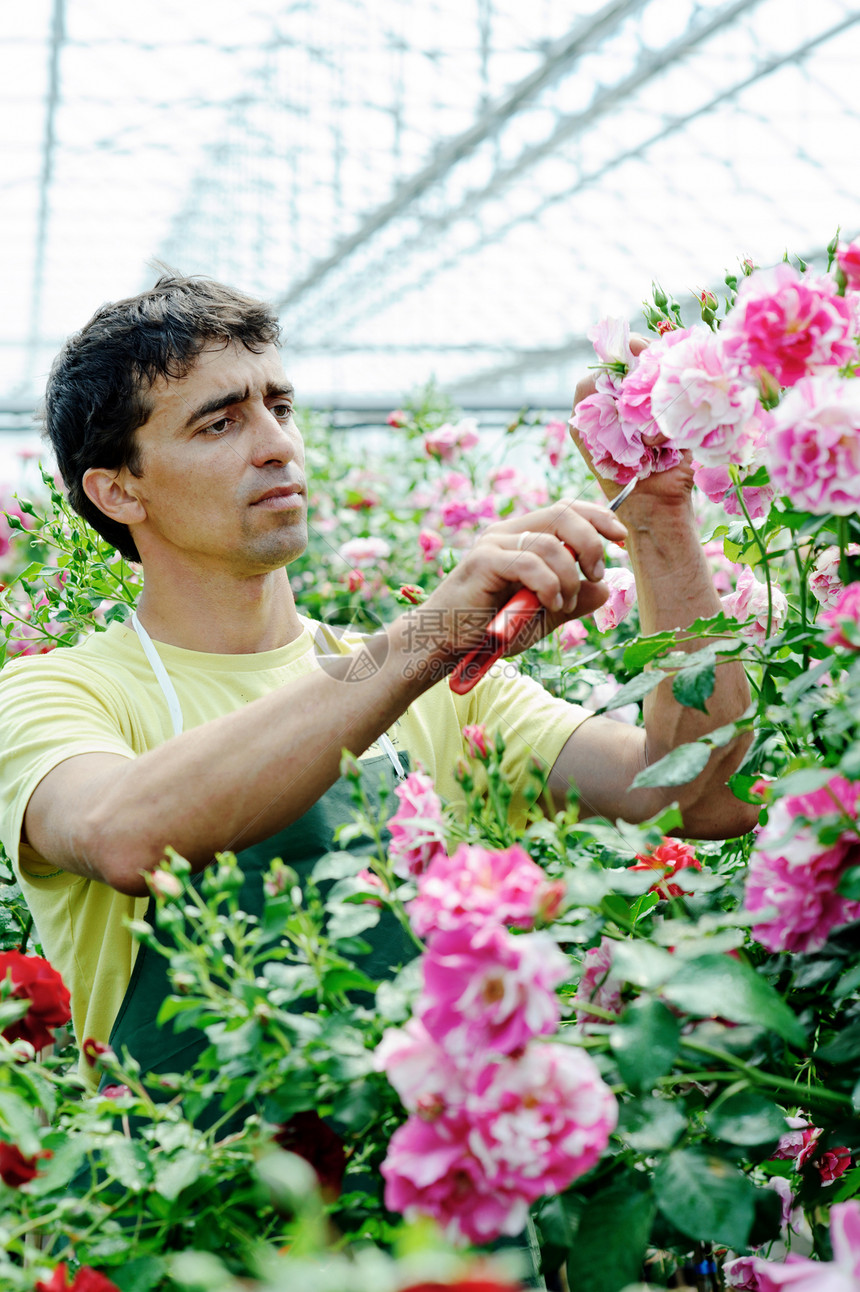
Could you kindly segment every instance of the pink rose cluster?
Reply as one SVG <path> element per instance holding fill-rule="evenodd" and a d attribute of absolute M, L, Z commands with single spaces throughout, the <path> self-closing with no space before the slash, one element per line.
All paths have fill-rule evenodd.
<path fill-rule="evenodd" d="M 806 794 L 783 797 L 770 806 L 767 824 L 760 830 L 751 855 L 746 883 L 745 902 L 747 910 L 758 918 L 752 929 L 753 937 L 769 950 L 777 952 L 805 952 L 820 949 L 833 929 L 860 917 L 860 901 L 846 898 L 837 891 L 840 879 L 849 868 L 860 863 L 860 836 L 855 828 L 860 800 L 860 782 L 850 782 L 835 774 L 823 787 Z M 818 835 L 824 826 L 832 836 L 833 828 L 845 823 L 834 841 L 822 842 Z"/>
<path fill-rule="evenodd" d="M 387 823 L 390 836 L 388 854 L 394 873 L 404 879 L 416 877 L 425 871 L 436 857 L 445 855 L 445 829 L 441 801 L 430 778 L 422 771 L 416 770 L 404 778 L 395 788 L 394 792 L 398 802 L 398 807 Z"/>
<path fill-rule="evenodd" d="M 480 440 L 476 419 L 464 419 L 455 424 L 446 423 L 425 435 L 423 442 L 425 452 L 439 461 L 451 462 L 462 453 L 478 444 Z"/>
<path fill-rule="evenodd" d="M 788 1254 L 784 1262 L 769 1261 L 757 1256 L 745 1256 L 726 1263 L 723 1271 L 727 1288 L 744 1290 L 748 1292 L 780 1292 L 787 1287 L 797 1292 L 860 1292 L 860 1202 L 850 1201 L 832 1206 L 830 1213 L 830 1235 L 834 1260 L 829 1262 L 818 1261 L 792 1253 Z"/>
<path fill-rule="evenodd" d="M 802 273 L 787 263 L 753 273 L 741 282 L 735 303 L 716 332 L 703 325 L 668 331 L 638 355 L 633 355 L 626 324 L 605 319 L 588 333 L 602 366 L 594 394 L 579 402 L 572 421 L 600 474 L 621 484 L 673 467 L 685 450 L 695 458 L 697 482 L 712 499 L 724 501 L 733 515 L 739 511 L 729 467 L 742 476 L 766 464 L 772 484 L 750 488 L 744 497 L 754 519 L 763 515 L 776 493 L 786 494 L 797 507 L 816 513 L 851 514 L 860 501 L 860 385 L 838 374 L 857 360 L 858 302 L 854 269 L 860 250 L 855 243 L 843 251 L 840 270 L 851 291 L 843 298 L 835 278 Z M 772 414 L 762 406 L 761 397 L 770 403 L 784 390 L 788 392 Z"/>
<path fill-rule="evenodd" d="M 852 1164 L 851 1150 L 844 1146 L 838 1146 L 831 1149 L 820 1151 L 818 1145 L 823 1132 L 821 1128 L 813 1126 L 804 1117 L 786 1117 L 790 1129 L 780 1139 L 772 1155 L 775 1160 L 791 1160 L 799 1172 L 811 1161 L 815 1166 L 823 1184 L 831 1183 L 845 1173 Z"/>
<path fill-rule="evenodd" d="M 516 1235 L 524 1229 L 530 1204 L 545 1194 L 559 1192 L 598 1161 L 618 1117 L 614 1098 L 587 1054 L 557 1042 L 538 1039 L 556 1034 L 561 1016 L 556 987 L 569 976 L 568 961 L 548 933 L 534 930 L 534 923 L 557 914 L 563 893 L 519 846 L 499 851 L 464 844 L 450 857 L 439 855 L 418 878 L 418 894 L 408 907 L 414 929 L 427 938 L 422 987 L 413 1018 L 404 1028 L 387 1030 L 376 1053 L 377 1068 L 387 1073 L 410 1115 L 391 1139 L 382 1172 L 386 1180 L 386 1206 L 409 1217 L 431 1215 L 453 1241 L 485 1243 L 503 1234 Z"/>
<path fill-rule="evenodd" d="M 740 635 L 761 644 L 768 638 L 768 600 L 766 584 L 757 579 L 751 567 L 746 566 L 741 569 L 734 592 L 722 597 L 721 602 L 724 613 L 745 625 L 738 630 Z M 787 598 L 780 588 L 771 583 L 770 636 L 776 635 L 784 625 L 788 611 Z"/>
<path fill-rule="evenodd" d="M 860 647 L 860 582 L 854 582 L 843 588 L 832 607 L 821 614 L 820 621 L 831 628 L 831 632 L 825 637 L 825 644 L 857 651 Z"/>
<path fill-rule="evenodd" d="M 833 610 L 839 601 L 845 586 L 839 576 L 839 567 L 841 556 L 840 549 L 836 546 L 829 546 L 823 550 L 816 561 L 809 579 L 810 590 L 824 611 Z M 848 544 L 847 554 L 852 557 L 860 556 L 860 544 Z"/>
<path fill-rule="evenodd" d="M 623 566 L 608 568 L 605 573 L 604 580 L 609 590 L 609 598 L 593 612 L 593 618 L 596 626 L 602 633 L 613 629 L 626 619 L 637 600 L 637 594 L 634 575 L 631 570 Z"/>

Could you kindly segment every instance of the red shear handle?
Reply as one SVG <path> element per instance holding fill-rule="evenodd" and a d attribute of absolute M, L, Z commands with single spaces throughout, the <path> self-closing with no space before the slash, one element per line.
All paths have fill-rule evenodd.
<path fill-rule="evenodd" d="M 448 680 L 451 690 L 460 695 L 468 693 L 488 670 L 511 646 L 524 626 L 529 623 L 540 608 L 540 602 L 536 594 L 530 590 L 522 588 L 510 598 L 489 624 L 481 643 L 461 659 Z"/>

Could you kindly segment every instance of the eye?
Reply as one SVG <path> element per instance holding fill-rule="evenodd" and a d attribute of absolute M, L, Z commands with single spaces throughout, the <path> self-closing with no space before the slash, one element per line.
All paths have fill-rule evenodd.
<path fill-rule="evenodd" d="M 270 410 L 274 416 L 280 420 L 289 420 L 293 412 L 293 407 L 290 401 L 284 399 L 276 402 L 270 406 Z"/>
<path fill-rule="evenodd" d="M 223 417 L 200 430 L 199 434 L 208 435 L 215 437 L 221 436 L 227 432 L 234 423 L 232 418 L 227 417 Z"/>

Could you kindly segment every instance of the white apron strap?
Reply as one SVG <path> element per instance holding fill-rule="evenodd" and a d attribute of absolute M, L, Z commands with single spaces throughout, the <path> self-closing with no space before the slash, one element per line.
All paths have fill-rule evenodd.
<path fill-rule="evenodd" d="M 131 614 L 131 624 L 138 637 L 145 655 L 152 668 L 166 700 L 175 736 L 183 733 L 183 717 L 178 695 L 150 636 L 138 619 L 136 611 Z"/>

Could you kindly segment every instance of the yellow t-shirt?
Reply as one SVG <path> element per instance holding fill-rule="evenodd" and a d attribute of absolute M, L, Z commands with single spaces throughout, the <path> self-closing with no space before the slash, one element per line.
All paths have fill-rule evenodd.
<path fill-rule="evenodd" d="M 35 788 L 48 772 L 72 755 L 109 751 L 131 759 L 160 745 L 174 735 L 167 701 L 132 628 L 116 622 L 73 647 L 11 662 L 0 673 L 0 840 L 11 857 L 45 953 L 71 991 L 74 1030 L 79 1043 L 89 1036 L 106 1042 L 130 978 L 137 947 L 125 926 L 125 918 L 143 918 L 149 899 L 126 896 L 103 884 L 56 868 L 20 841 L 25 810 Z M 461 793 L 453 772 L 465 752 L 461 729 L 465 724 L 484 723 L 491 734 L 500 729 L 506 741 L 503 772 L 514 789 L 512 821 L 521 820 L 524 804 L 517 790 L 525 786 L 533 754 L 550 767 L 570 735 L 589 715 L 588 711 L 554 698 L 507 662 L 496 666 L 467 696 L 459 697 L 442 681 L 414 702 L 388 733 L 395 747 L 408 750 L 412 766 L 421 765 L 433 779 L 442 798 L 455 806 Z M 319 651 L 350 650 L 360 638 L 336 638 L 322 626 L 303 618 L 303 634 L 281 649 L 249 655 L 207 654 L 155 643 L 180 700 L 185 731 L 266 695 L 317 668 Z M 365 756 L 379 756 L 383 751 L 375 744 Z"/>

